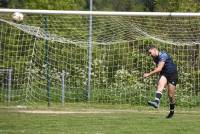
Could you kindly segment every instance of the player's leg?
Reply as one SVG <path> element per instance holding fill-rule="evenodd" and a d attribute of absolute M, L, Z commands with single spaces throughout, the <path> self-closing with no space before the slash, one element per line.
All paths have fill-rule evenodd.
<path fill-rule="evenodd" d="M 167 84 L 167 78 L 163 75 L 161 75 L 157 85 L 157 88 L 155 98 L 153 101 L 148 101 L 148 104 L 153 107 L 156 108 L 158 108 L 160 103 L 160 100 L 162 96 L 162 93 L 166 84 Z"/>
<path fill-rule="evenodd" d="M 168 90 L 169 104 L 169 111 L 170 111 L 166 118 L 172 118 L 174 114 L 175 104 L 175 93 L 176 85 L 174 85 L 170 83 L 168 85 Z"/>

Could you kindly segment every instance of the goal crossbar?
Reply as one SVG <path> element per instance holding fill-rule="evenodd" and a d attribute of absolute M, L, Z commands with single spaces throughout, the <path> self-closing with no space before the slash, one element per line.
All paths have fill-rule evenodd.
<path fill-rule="evenodd" d="M 187 13 L 183 12 L 120 12 L 102 11 L 80 11 L 62 10 L 38 10 L 20 9 L 0 9 L 0 13 L 10 13 L 17 12 L 26 13 L 43 14 L 61 14 L 78 15 L 97 15 L 114 16 L 172 16 L 187 17 L 196 16 L 200 16 L 200 13 L 188 12 Z"/>

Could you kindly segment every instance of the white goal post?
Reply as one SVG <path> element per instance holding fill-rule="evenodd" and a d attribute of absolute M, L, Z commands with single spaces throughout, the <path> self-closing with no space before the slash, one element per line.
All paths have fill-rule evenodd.
<path fill-rule="evenodd" d="M 6 77 L 5 75 L 5 79 L 3 76 L 4 81 L 2 81 L 2 86 L 6 87 L 6 89 L 5 93 L 1 92 L 2 94 L 1 93 L 2 97 L 2 100 L 0 100 L 4 102 L 6 100 L 7 104 L 11 103 L 10 102 L 11 94 L 12 78 L 12 71 L 14 70 L 10 69 L 0 69 L 0 74 L 4 74 L 5 72 Z M 3 98 L 5 97 L 6 99 Z"/>
<path fill-rule="evenodd" d="M 121 12 L 103 11 L 79 11 L 61 10 L 39 10 L 21 9 L 0 9 L 0 12 L 3 13 L 9 13 L 19 12 L 23 13 L 38 14 L 58 14 L 75 15 L 95 15 L 116 16 L 174 16 L 185 17 L 200 16 L 200 13 L 189 12 Z"/>
<path fill-rule="evenodd" d="M 145 52 L 146 46 L 153 44 L 161 50 L 165 50 L 169 52 L 178 66 L 179 72 L 179 82 L 177 86 L 177 105 L 190 106 L 197 106 L 200 102 L 200 13 L 187 13 L 155 12 L 117 12 L 95 11 L 71 11 L 49 10 L 8 9 L 0 9 L 0 68 L 7 68 L 12 67 L 12 79 L 11 96 L 9 101 L 19 103 L 49 103 L 54 103 L 77 102 L 111 103 L 124 104 L 144 105 L 148 99 L 153 98 L 156 80 L 156 76 L 143 81 L 140 79 L 143 73 L 149 71 L 154 66 L 151 59 Z M 22 23 L 13 21 L 11 15 L 15 12 L 20 12 L 24 15 Z M 0 89 L 0 95 L 4 89 Z"/>

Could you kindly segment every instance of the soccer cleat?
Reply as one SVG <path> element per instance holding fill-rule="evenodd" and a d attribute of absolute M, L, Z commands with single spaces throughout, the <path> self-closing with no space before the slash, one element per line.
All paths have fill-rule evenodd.
<path fill-rule="evenodd" d="M 168 115 L 165 117 L 168 118 L 168 119 L 173 117 L 174 113 L 174 111 L 170 111 Z"/>
<path fill-rule="evenodd" d="M 148 105 L 154 107 L 155 108 L 159 108 L 159 102 L 156 100 L 152 100 L 154 101 L 148 101 Z"/>

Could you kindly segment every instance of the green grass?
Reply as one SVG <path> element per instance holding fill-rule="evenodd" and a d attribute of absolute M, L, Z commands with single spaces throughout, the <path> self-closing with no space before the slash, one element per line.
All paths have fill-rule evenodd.
<path fill-rule="evenodd" d="M 33 111 L 37 110 L 59 112 L 57 111 L 72 112 L 76 113 L 66 113 L 62 114 L 48 113 L 25 113 L 19 112 L 25 109 L 20 109 L 5 107 L 0 107 L 0 134 L 51 134 L 198 134 L 200 131 L 200 109 L 198 108 L 192 111 L 187 111 L 177 110 L 175 115 L 173 119 L 164 119 L 168 111 L 162 110 L 155 110 L 147 108 L 139 108 L 137 107 L 129 109 L 125 108 L 121 108 L 120 110 L 115 107 L 111 109 L 105 107 L 102 109 L 99 107 L 90 107 L 89 109 L 84 107 L 80 109 L 76 107 L 42 109 L 40 108 L 28 108 L 24 111 Z M 91 112 L 93 113 L 86 113 Z"/>

